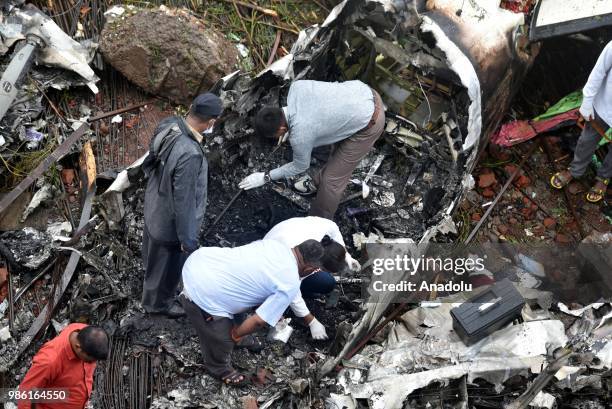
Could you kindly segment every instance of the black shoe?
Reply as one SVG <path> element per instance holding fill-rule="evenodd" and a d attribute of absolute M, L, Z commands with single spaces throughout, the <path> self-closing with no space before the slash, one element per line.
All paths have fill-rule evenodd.
<path fill-rule="evenodd" d="M 184 310 L 180 305 L 176 304 L 174 305 L 168 309 L 164 310 L 158 310 L 146 309 L 145 307 L 145 312 L 150 315 L 161 315 L 166 316 L 170 318 L 177 318 L 185 315 L 185 311 Z"/>
<path fill-rule="evenodd" d="M 176 318 L 181 317 L 186 315 L 186 314 L 183 308 L 179 304 L 175 303 L 171 306 L 171 307 L 161 313 L 165 315 L 170 318 Z"/>

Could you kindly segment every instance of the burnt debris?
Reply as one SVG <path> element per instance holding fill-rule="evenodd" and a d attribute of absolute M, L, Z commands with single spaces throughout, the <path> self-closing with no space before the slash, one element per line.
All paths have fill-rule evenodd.
<path fill-rule="evenodd" d="M 455 245 L 459 235 L 452 217 L 462 197 L 475 186 L 471 174 L 479 154 L 502 119 L 540 47 L 527 41 L 534 2 L 512 2 L 446 0 L 422 1 L 348 0 L 338 3 L 323 23 L 303 30 L 285 56 L 275 61 L 278 41 L 267 68 L 258 74 L 228 71 L 238 56 L 230 41 L 210 52 L 215 55 L 232 46 L 228 56 L 200 81 L 160 69 L 181 61 L 161 59 L 181 42 L 147 43 L 146 51 L 114 47 L 127 44 L 124 29 L 109 23 L 102 33 L 107 6 L 87 0 L 76 7 L 70 1 L 58 1 L 49 13 L 14 2 L 3 9 L 1 63 L 4 74 L 30 33 L 40 36 L 45 44 L 33 48 L 34 64 L 11 84 L 19 88 L 0 123 L 0 174 L 6 193 L 0 199 L 0 386 L 10 388 L 20 384 L 35 351 L 70 322 L 96 322 L 112 334 L 109 360 L 98 365 L 91 406 L 103 408 L 236 408 L 252 397 L 261 408 L 370 408 L 431 407 L 441 408 L 533 407 L 603 408 L 609 399 L 612 358 L 609 300 L 594 299 L 590 306 L 571 305 L 541 287 L 550 284 L 540 273 L 546 266 L 526 254 L 511 260 L 501 252 L 495 257 L 503 266 L 484 274 L 486 285 L 500 272 L 514 281 L 508 283 L 526 304 L 507 326 L 498 325 L 472 345 L 466 345 L 452 328 L 452 307 L 469 299 L 466 293 L 431 291 L 431 303 L 399 300 L 392 294 L 366 300 L 370 275 L 368 260 L 377 256 L 372 245 L 381 243 L 395 249 L 410 243 Z M 379 91 L 386 107 L 386 131 L 354 172 L 335 217 L 350 252 L 366 266 L 361 272 L 336 277 L 338 285 L 332 294 L 308 301 L 308 307 L 326 327 L 331 341 L 314 341 L 289 311 L 285 316 L 294 332 L 285 340 L 258 334 L 265 344 L 260 354 L 237 349 L 233 358 L 237 369 L 250 371 L 251 385 L 244 389 L 228 388 L 204 372 L 195 331 L 186 318 L 170 319 L 146 315 L 139 302 L 143 276 L 141 261 L 145 181 L 140 166 L 158 120 L 186 110 L 146 94 L 160 94 L 177 102 L 206 89 L 221 73 L 227 74 L 210 88 L 223 99 L 224 112 L 204 144 L 210 166 L 206 218 L 200 237 L 201 246 L 239 246 L 262 238 L 275 223 L 309 213 L 310 199 L 294 192 L 291 179 L 249 191 L 238 190 L 238 181 L 254 171 L 269 170 L 291 160 L 290 146 L 269 144 L 255 137 L 250 120 L 262 106 L 284 106 L 290 83 L 303 79 L 326 81 L 361 80 Z M 177 21 L 188 21 L 196 32 L 203 23 L 195 10 L 167 8 L 139 10 L 141 21 L 155 14 L 161 31 L 169 16 L 172 29 L 180 31 Z M 143 92 L 93 54 L 101 35 L 104 54 L 126 77 L 147 90 Z M 575 292 L 586 269 L 606 270 L 607 254 L 597 253 L 601 263 L 572 272 Z M 244 11 L 279 17 L 251 3 L 228 2 Z M 151 77 L 140 77 L 135 62 L 141 57 L 153 64 Z M 313 151 L 312 167 L 322 166 L 330 153 L 327 148 Z M 588 236 L 586 242 L 610 243 L 610 234 Z M 28 19 L 40 22 L 49 30 L 36 33 Z M 56 92 L 84 85 L 90 88 L 66 94 Z M 89 65 L 99 68 L 100 82 Z"/>

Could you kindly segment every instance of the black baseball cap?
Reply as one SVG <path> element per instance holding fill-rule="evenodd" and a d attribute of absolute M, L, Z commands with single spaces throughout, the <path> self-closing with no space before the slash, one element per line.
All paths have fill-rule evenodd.
<path fill-rule="evenodd" d="M 223 110 L 222 103 L 221 99 L 217 96 L 211 93 L 205 93 L 199 95 L 193 100 L 190 111 L 193 114 L 199 117 L 206 118 L 212 117 L 214 118 L 219 117 Z"/>

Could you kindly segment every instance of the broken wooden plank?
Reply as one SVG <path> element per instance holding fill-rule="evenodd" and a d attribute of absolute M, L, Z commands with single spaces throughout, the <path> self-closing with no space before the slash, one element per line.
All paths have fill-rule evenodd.
<path fill-rule="evenodd" d="M 82 151 L 83 154 L 79 158 L 81 169 L 85 171 L 87 178 L 87 182 L 88 184 L 87 189 L 88 191 L 92 189 L 95 183 L 96 175 L 96 166 L 95 157 L 93 153 L 91 142 L 89 141 L 84 143 Z"/>

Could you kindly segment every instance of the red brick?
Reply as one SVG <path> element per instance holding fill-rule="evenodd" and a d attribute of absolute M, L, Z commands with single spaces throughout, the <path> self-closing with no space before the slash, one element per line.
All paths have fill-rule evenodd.
<path fill-rule="evenodd" d="M 482 196 L 486 198 L 492 198 L 495 196 L 495 192 L 493 189 L 489 188 L 485 188 L 482 192 Z"/>
<path fill-rule="evenodd" d="M 517 177 L 514 182 L 515 186 L 519 187 L 520 188 L 524 188 L 530 185 L 532 183 L 531 182 L 530 178 L 525 175 L 520 175 L 522 176 Z"/>
<path fill-rule="evenodd" d="M 566 244 L 571 243 L 572 240 L 566 235 L 558 233 L 557 233 L 555 237 L 555 241 L 558 243 L 562 244 Z"/>
<path fill-rule="evenodd" d="M 481 214 L 477 213 L 473 213 L 471 216 L 472 221 L 478 222 L 479 220 L 480 222 L 481 216 L 482 218 Z"/>
<path fill-rule="evenodd" d="M 488 172 L 480 174 L 479 177 L 478 186 L 481 188 L 486 188 L 494 185 L 497 181 L 494 173 L 490 171 L 488 171 Z"/>
<path fill-rule="evenodd" d="M 504 166 L 504 170 L 506 174 L 508 177 L 512 175 L 518 167 L 514 164 L 510 163 Z"/>
<path fill-rule="evenodd" d="M 545 227 L 551 229 L 555 227 L 556 225 L 556 220 L 552 218 L 548 217 L 543 220 L 543 223 Z"/>

